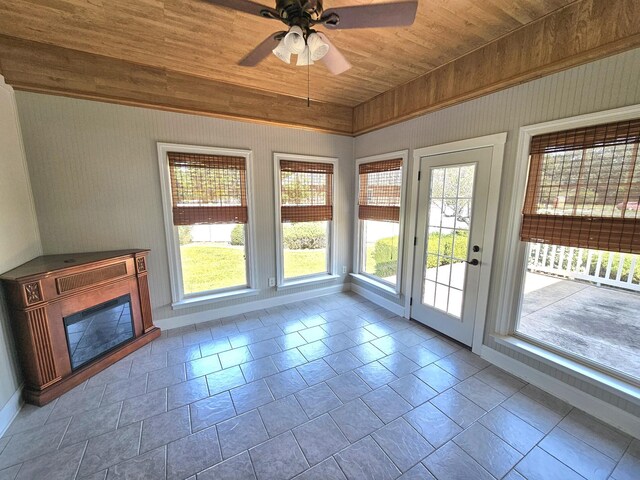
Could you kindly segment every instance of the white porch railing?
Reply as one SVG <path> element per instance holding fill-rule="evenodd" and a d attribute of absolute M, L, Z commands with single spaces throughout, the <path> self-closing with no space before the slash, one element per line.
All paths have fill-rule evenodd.
<path fill-rule="evenodd" d="M 640 255 L 627 254 L 535 243 L 531 243 L 529 247 L 528 266 L 529 271 L 547 273 L 573 279 L 584 280 L 601 285 L 605 285 L 640 292 Z"/>

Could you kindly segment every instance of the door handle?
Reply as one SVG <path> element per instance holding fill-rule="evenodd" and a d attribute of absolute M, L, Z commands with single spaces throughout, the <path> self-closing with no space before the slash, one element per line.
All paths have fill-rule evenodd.
<path fill-rule="evenodd" d="M 479 262 L 477 259 L 473 259 L 469 261 L 464 261 L 470 265 L 476 266 L 480 263 Z"/>

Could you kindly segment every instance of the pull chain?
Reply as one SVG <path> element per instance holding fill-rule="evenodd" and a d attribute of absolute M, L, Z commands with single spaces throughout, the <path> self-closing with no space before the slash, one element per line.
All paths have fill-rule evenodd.
<path fill-rule="evenodd" d="M 309 109 L 310 107 L 310 50 L 307 48 L 308 59 L 307 64 L 308 76 L 307 81 L 308 79 L 308 88 L 307 105 Z"/>

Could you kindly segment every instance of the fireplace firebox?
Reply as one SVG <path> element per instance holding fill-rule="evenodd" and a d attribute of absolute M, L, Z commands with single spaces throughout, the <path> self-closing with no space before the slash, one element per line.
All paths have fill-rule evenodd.
<path fill-rule="evenodd" d="M 114 348 L 134 338 L 133 326 L 131 312 L 131 296 L 127 294 L 68 316 L 63 319 L 71 363 L 72 370 L 76 370 L 85 364 L 99 357 Z"/>

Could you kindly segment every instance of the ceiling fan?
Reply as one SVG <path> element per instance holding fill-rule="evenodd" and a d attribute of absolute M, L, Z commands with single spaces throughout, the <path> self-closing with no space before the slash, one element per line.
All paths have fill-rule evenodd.
<path fill-rule="evenodd" d="M 280 20 L 289 28 L 272 34 L 239 62 L 241 66 L 254 67 L 272 53 L 287 64 L 291 63 L 291 54 L 297 55 L 297 66 L 306 66 L 321 60 L 331 73 L 338 75 L 351 68 L 351 65 L 323 32 L 318 32 L 313 28 L 320 25 L 332 30 L 402 26 L 411 25 L 415 19 L 418 1 L 403 1 L 323 9 L 323 0 L 277 0 L 274 9 L 250 0 L 205 0 L 210 3 L 266 18 Z"/>

